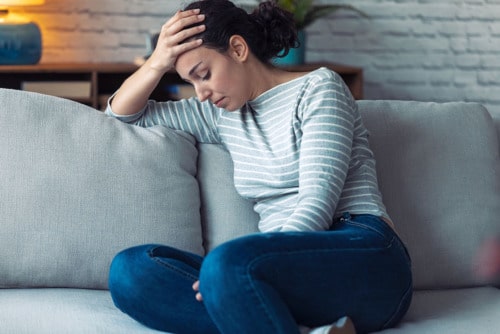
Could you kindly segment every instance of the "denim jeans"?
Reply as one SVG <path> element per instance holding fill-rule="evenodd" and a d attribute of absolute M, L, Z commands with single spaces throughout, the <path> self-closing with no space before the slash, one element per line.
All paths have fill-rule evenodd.
<path fill-rule="evenodd" d="M 133 318 L 149 327 L 178 334 L 213 333 L 279 333 L 286 334 L 299 333 L 298 325 L 315 327 L 332 323 L 343 316 L 350 316 L 360 334 L 391 327 L 398 323 L 409 308 L 412 294 L 411 262 L 405 247 L 393 230 L 380 218 L 370 215 L 351 216 L 346 214 L 327 231 L 313 232 L 261 233 L 241 237 L 225 243 L 212 250 L 205 258 L 169 247 L 158 245 L 146 245 L 127 249 L 116 256 L 111 265 L 109 287 L 115 305 Z M 203 302 L 196 301 L 192 285 L 199 278 Z"/>

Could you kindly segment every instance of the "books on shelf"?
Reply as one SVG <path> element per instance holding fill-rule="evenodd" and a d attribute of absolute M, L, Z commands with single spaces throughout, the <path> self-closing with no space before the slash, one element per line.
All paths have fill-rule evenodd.
<path fill-rule="evenodd" d="M 91 96 L 91 81 L 23 81 L 21 87 L 22 90 L 40 93 L 50 95 L 66 98 L 73 99 L 89 99 Z"/>

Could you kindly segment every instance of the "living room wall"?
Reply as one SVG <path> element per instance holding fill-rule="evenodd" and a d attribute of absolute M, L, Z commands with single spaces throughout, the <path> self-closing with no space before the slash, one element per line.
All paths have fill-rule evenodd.
<path fill-rule="evenodd" d="M 307 29 L 308 42 L 307 61 L 330 61 L 363 67 L 365 82 L 365 98 L 376 99 L 411 99 L 429 101 L 465 100 L 483 103 L 496 115 L 500 116 L 500 0 L 357 0 L 351 1 L 325 0 L 321 3 L 348 3 L 369 14 L 368 20 L 345 10 L 318 21 Z M 145 52 L 145 35 L 150 31 L 158 29 L 167 18 L 188 1 L 182 0 L 46 0 L 46 5 L 29 8 L 29 14 L 42 26 L 44 50 L 42 62 L 130 62 Z M 234 2 L 249 3 L 253 0 L 242 0 Z"/>

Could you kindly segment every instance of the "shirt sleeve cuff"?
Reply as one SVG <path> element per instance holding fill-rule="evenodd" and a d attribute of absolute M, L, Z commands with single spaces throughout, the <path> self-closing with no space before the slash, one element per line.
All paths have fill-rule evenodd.
<path fill-rule="evenodd" d="M 131 123 L 135 121 L 140 118 L 144 112 L 146 108 L 146 107 L 134 114 L 126 115 L 121 115 L 114 113 L 111 106 L 111 102 L 114 97 L 115 97 L 116 93 L 116 92 L 108 99 L 107 104 L 105 111 L 105 114 L 112 117 L 116 118 L 123 122 L 127 123 Z"/>

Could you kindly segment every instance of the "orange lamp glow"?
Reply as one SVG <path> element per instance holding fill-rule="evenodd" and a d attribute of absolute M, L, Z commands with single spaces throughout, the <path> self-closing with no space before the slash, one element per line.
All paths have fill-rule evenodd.
<path fill-rule="evenodd" d="M 22 6 L 35 5 L 39 5 L 44 4 L 45 1 L 43 0 L 0 0 L 0 6 Z"/>

